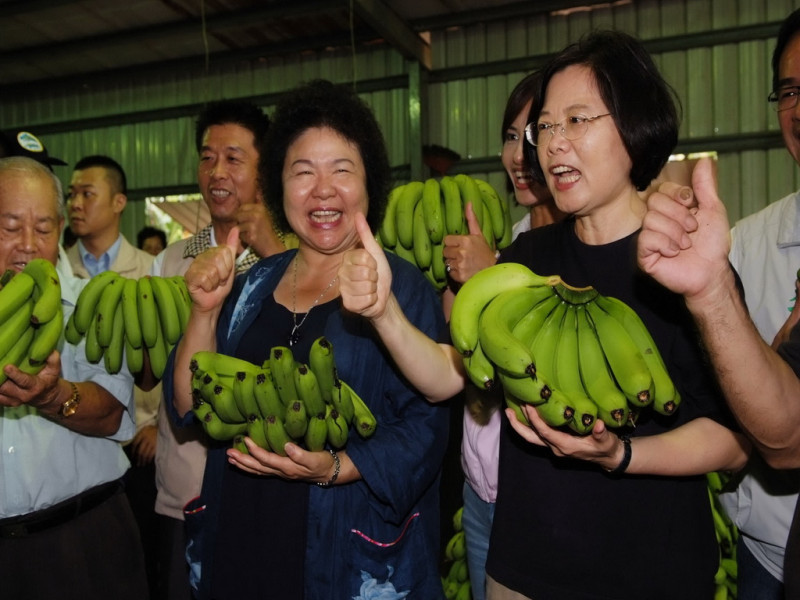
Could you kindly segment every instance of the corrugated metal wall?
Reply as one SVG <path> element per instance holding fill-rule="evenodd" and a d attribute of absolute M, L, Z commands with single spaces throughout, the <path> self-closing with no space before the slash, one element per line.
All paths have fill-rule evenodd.
<path fill-rule="evenodd" d="M 434 71 L 423 76 L 422 124 L 422 142 L 445 146 L 461 154 L 463 161 L 455 168 L 488 179 L 497 189 L 504 189 L 505 179 L 499 161 L 501 117 L 508 92 L 535 64 L 592 28 L 617 28 L 633 33 L 649 43 L 667 39 L 672 44 L 652 51 L 667 80 L 674 86 L 684 108 L 680 145 L 695 150 L 719 150 L 720 190 L 733 220 L 750 213 L 800 187 L 800 171 L 781 145 L 776 116 L 765 101 L 771 83 L 770 60 L 775 37 L 741 32 L 738 39 L 722 35 L 717 43 L 713 34 L 778 21 L 799 5 L 797 0 L 635 0 L 631 2 L 613 2 L 599 10 L 486 23 L 430 32 Z M 24 97 L 3 98 L 0 104 L 0 127 L 26 126 L 42 137 L 51 153 L 72 163 L 85 154 L 104 153 L 116 157 L 127 170 L 134 200 L 153 193 L 194 189 L 196 157 L 193 146 L 193 118 L 202 102 L 225 97 L 253 97 L 269 113 L 277 95 L 303 81 L 320 76 L 340 82 L 374 82 L 364 94 L 385 131 L 391 163 L 407 174 L 413 152 L 409 145 L 414 120 L 409 117 L 409 66 L 399 54 L 383 45 L 356 54 L 340 51 L 242 63 L 237 69 L 152 76 L 121 83 L 93 82 L 77 89 L 49 89 Z M 143 223 L 143 203 L 133 201 L 126 213 L 123 232 L 131 238 Z M 58 175 L 68 181 L 70 167 L 56 167 Z"/>

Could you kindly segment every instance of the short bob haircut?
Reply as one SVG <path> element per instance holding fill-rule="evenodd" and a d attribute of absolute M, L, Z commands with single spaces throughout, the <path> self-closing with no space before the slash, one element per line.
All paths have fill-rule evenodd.
<path fill-rule="evenodd" d="M 592 71 L 601 97 L 609 110 L 632 162 L 630 179 L 637 190 L 642 191 L 657 177 L 677 143 L 678 137 L 680 103 L 674 91 L 662 77 L 650 56 L 639 41 L 626 33 L 615 31 L 598 31 L 587 34 L 579 41 L 566 47 L 543 68 L 541 93 L 534 100 L 529 121 L 537 121 L 543 106 L 548 84 L 554 75 L 572 65 L 584 65 Z M 526 154 L 535 178 L 544 178 L 535 147 L 526 142 Z"/>
<path fill-rule="evenodd" d="M 372 230 L 376 232 L 385 211 L 391 179 L 391 173 L 383 135 L 371 109 L 349 86 L 337 85 L 325 80 L 315 80 L 294 89 L 280 100 L 273 115 L 272 123 L 260 161 L 259 174 L 266 197 L 267 206 L 276 219 L 276 227 L 287 231 L 291 230 L 283 209 L 284 193 L 282 175 L 286 155 L 291 144 L 308 129 L 326 127 L 334 130 L 357 147 L 366 170 L 366 188 L 369 203 L 367 221 Z"/>

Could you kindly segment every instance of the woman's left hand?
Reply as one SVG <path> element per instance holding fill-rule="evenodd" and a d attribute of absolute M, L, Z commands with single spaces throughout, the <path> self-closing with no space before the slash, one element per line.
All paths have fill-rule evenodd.
<path fill-rule="evenodd" d="M 590 433 L 582 436 L 552 428 L 541 418 L 533 405 L 524 404 L 522 408 L 531 425 L 529 426 L 519 421 L 511 408 L 506 409 L 506 413 L 514 430 L 527 441 L 536 445 L 549 447 L 555 456 L 575 458 L 595 463 L 606 469 L 613 469 L 620 463 L 624 449 L 619 437 L 608 429 L 603 421 L 598 419 Z"/>
<path fill-rule="evenodd" d="M 245 442 L 250 453 L 249 455 L 232 448 L 227 450 L 227 454 L 229 463 L 249 473 L 257 475 L 277 476 L 289 480 L 302 480 L 314 483 L 319 482 L 323 483 L 329 481 L 334 472 L 333 459 L 331 455 L 327 450 L 315 452 L 308 451 L 293 443 L 286 443 L 285 448 L 287 454 L 286 458 L 260 447 L 250 438 L 245 436 Z M 338 454 L 341 460 L 344 455 L 341 450 Z"/>

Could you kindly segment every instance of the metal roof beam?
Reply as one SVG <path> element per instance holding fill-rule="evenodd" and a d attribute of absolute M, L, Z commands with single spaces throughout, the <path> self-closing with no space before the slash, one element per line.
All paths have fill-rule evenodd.
<path fill-rule="evenodd" d="M 423 68 L 430 71 L 432 66 L 430 45 L 418 34 L 395 12 L 382 0 L 354 0 L 355 10 L 362 19 L 385 40 L 399 51 L 403 56 L 418 61 Z"/>

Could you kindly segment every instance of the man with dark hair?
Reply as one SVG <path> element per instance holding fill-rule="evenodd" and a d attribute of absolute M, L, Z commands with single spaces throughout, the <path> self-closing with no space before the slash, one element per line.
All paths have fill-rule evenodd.
<path fill-rule="evenodd" d="M 692 176 L 692 189 L 673 183 L 664 184 L 648 201 L 648 210 L 638 244 L 639 264 L 665 287 L 682 294 L 697 324 L 727 400 L 741 426 L 768 465 L 779 470 L 800 468 L 800 330 L 796 308 L 773 341 L 777 327 L 788 314 L 787 307 L 800 256 L 796 228 L 800 220 L 800 193 L 796 193 L 743 220 L 734 227 L 732 249 L 725 206 L 718 196 L 712 167 L 708 159 L 701 160 Z M 773 485 L 776 476 L 761 468 L 758 480 L 751 482 L 738 506 L 737 522 L 745 527 L 739 551 L 749 555 L 739 574 L 739 592 L 750 598 L 800 598 L 800 506 L 797 502 L 796 478 L 787 473 L 780 488 Z M 800 114 L 800 13 L 798 9 L 783 22 L 773 57 L 773 90 L 769 98 L 776 108 L 786 148 L 800 165 L 800 136 L 796 133 Z M 741 272 L 746 298 L 739 293 L 729 258 Z M 779 504 L 795 505 L 794 516 Z"/>
<path fill-rule="evenodd" d="M 257 107 L 244 101 L 222 101 L 210 105 L 199 115 L 196 127 L 196 144 L 199 158 L 197 174 L 200 191 L 211 215 L 211 223 L 190 238 L 173 243 L 155 259 L 152 274 L 162 276 L 183 275 L 196 256 L 207 249 L 225 241 L 230 230 L 239 226 L 240 238 L 236 261 L 237 273 L 246 271 L 261 258 L 284 251 L 287 246 L 296 247 L 296 237 L 278 231 L 264 202 L 258 175 L 258 165 L 270 119 Z M 176 428 L 167 416 L 162 402 L 158 422 L 158 441 L 156 455 L 156 478 L 158 490 L 155 511 L 161 515 L 162 538 L 158 598 L 173 600 L 188 600 L 191 596 L 186 558 L 183 507 L 200 493 L 207 452 L 203 430 L 199 427 Z"/>
<path fill-rule="evenodd" d="M 167 247 L 167 237 L 164 231 L 155 227 L 149 226 L 145 226 L 137 233 L 137 247 L 142 250 L 156 256 Z"/>
<path fill-rule="evenodd" d="M 65 342 L 48 357 L 44 369 L 32 376 L 8 364 L 3 371 L 8 378 L 0 387 L 0 474 L 0 578 L 4 600 L 29 598 L 140 599 L 148 597 L 139 533 L 120 481 L 130 465 L 118 443 L 134 434 L 132 378 L 126 366 L 116 375 L 108 374 L 102 364 L 90 364 L 85 357 L 83 340 L 77 347 Z M 58 242 L 63 223 L 61 182 L 46 166 L 25 156 L 0 159 L 0 211 L 3 233 L 0 243 L 0 272 L 9 269 L 19 271 L 36 258 L 57 262 Z M 70 285 L 61 285 L 64 323 L 74 309 L 77 295 Z"/>
<path fill-rule="evenodd" d="M 68 189 L 67 206 L 70 227 L 78 240 L 67 252 L 75 277 L 87 279 L 107 270 L 115 271 L 125 278 L 138 279 L 149 274 L 155 256 L 134 247 L 120 232 L 121 215 L 127 204 L 127 184 L 125 172 L 118 162 L 108 156 L 95 155 L 82 158 L 76 163 Z M 126 476 L 126 492 L 140 527 L 151 586 L 154 586 L 156 549 L 155 474 L 156 421 L 161 394 L 159 389 L 145 391 L 137 386 L 134 390 L 136 413 L 136 434 L 123 445 L 132 465 Z"/>

